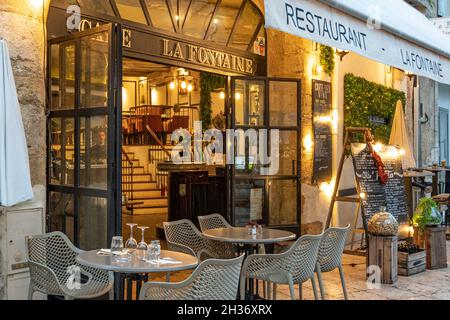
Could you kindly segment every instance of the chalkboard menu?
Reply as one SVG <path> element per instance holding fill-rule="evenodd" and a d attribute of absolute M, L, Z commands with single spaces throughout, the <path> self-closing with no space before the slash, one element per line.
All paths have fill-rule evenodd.
<path fill-rule="evenodd" d="M 313 93 L 312 97 L 313 101 L 312 105 L 313 111 L 314 147 L 314 160 L 313 183 L 317 183 L 321 182 L 330 181 L 332 177 L 332 143 L 331 120 L 332 116 L 331 109 L 331 83 L 314 79 L 312 83 Z"/>
<path fill-rule="evenodd" d="M 401 156 L 396 147 L 390 146 L 386 146 L 379 153 L 385 167 L 385 170 L 388 175 L 388 181 L 385 185 L 379 181 L 378 172 L 374 159 L 369 149 L 367 144 L 358 143 L 354 143 L 351 148 L 355 174 L 359 186 L 360 192 L 366 195 L 361 201 L 363 212 L 367 222 L 374 214 L 378 212 L 381 206 L 387 207 L 386 211 L 390 213 L 396 218 L 398 222 L 406 222 L 408 218 L 408 209 L 404 182 Z"/>

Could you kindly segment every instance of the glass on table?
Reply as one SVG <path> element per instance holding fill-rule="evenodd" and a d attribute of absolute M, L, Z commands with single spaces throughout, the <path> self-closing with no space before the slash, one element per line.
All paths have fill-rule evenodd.
<path fill-rule="evenodd" d="M 133 234 L 133 230 L 136 225 L 137 227 L 137 224 L 133 223 L 127 223 L 127 224 L 130 228 L 130 236 L 125 245 L 126 248 L 129 249 L 136 249 L 138 245 L 136 240 L 134 239 Z"/>
<path fill-rule="evenodd" d="M 140 242 L 138 243 L 137 248 L 137 256 L 139 260 L 146 260 L 147 256 L 148 245 L 146 244 L 145 239 L 145 230 L 149 228 L 150 227 L 144 226 L 140 226 L 137 228 L 141 230 L 142 237 Z"/>
<path fill-rule="evenodd" d="M 113 260 L 116 261 L 129 261 L 130 257 L 128 253 L 125 250 L 124 252 L 123 237 L 121 236 L 115 236 L 112 238 L 111 245 L 111 255 Z"/>
<path fill-rule="evenodd" d="M 154 260 L 158 261 L 160 259 L 161 249 L 160 241 L 158 240 L 152 240 L 150 244 L 148 250 L 148 259 L 150 260 Z"/>

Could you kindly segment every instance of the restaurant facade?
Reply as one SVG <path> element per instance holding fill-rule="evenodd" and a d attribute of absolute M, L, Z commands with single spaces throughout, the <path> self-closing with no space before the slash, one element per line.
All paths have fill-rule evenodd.
<path fill-rule="evenodd" d="M 47 229 L 64 231 L 82 249 L 105 247 L 112 236 L 122 232 L 122 220 L 131 215 L 160 215 L 162 221 L 178 218 L 194 219 L 197 215 L 219 212 L 237 227 L 253 221 L 302 234 L 319 233 L 325 226 L 344 138 L 344 127 L 357 126 L 359 121 L 346 117 L 349 98 L 347 86 L 350 81 L 391 89 L 403 96 L 408 134 L 417 138 L 418 101 L 416 80 L 408 71 L 437 79 L 447 79 L 446 59 L 430 59 L 405 47 L 401 50 L 403 69 L 395 60 L 380 61 L 378 53 L 370 52 L 371 37 L 356 27 L 345 25 L 344 17 L 365 24 L 362 17 L 346 8 L 336 8 L 326 1 L 308 1 L 301 9 L 288 1 L 283 5 L 274 2 L 271 9 L 286 14 L 275 21 L 276 13 L 267 21 L 263 0 L 205 1 L 85 1 L 9 1 L 0 6 L 1 36 L 9 43 L 28 143 L 33 185 L 46 186 Z M 186 161 L 178 167 L 164 163 L 174 149 L 169 136 L 180 126 L 194 132 L 195 120 L 205 120 L 225 134 L 226 130 L 279 130 L 279 169 L 275 175 L 264 175 L 264 166 L 254 162 L 251 141 L 234 144 L 233 165 L 215 161 L 207 167 Z M 332 224 L 343 225 L 354 222 L 355 204 L 338 204 Z M 352 162 L 346 159 L 339 188 L 349 193 L 356 191 Z M 371 114 L 370 125 L 390 123 L 395 109 L 394 104 L 387 113 Z M 210 91 L 209 115 L 204 118 L 202 92 Z M 321 23 L 327 18 L 318 13 L 328 9 L 340 22 Z M 288 32 L 281 24 L 311 34 L 302 38 Z M 260 148 L 270 150 L 270 140 L 260 140 Z M 149 120 L 143 124 L 132 123 L 137 115 Z M 400 39 L 416 47 L 407 34 Z M 153 115 L 163 119 L 157 123 L 151 121 Z M 148 187 L 130 188 L 136 182 Z M 125 170 L 134 163 L 134 174 Z M 220 155 L 224 159 L 231 150 L 227 149 Z M 394 42 L 398 39 L 384 30 Z"/>

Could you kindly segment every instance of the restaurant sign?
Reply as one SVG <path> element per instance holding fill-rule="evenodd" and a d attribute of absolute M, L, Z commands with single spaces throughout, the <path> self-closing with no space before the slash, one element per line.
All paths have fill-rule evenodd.
<path fill-rule="evenodd" d="M 87 30 L 100 26 L 100 22 L 94 22 L 87 19 L 81 19 L 78 25 L 78 26 L 77 30 L 81 32 Z M 123 47 L 127 48 L 131 48 L 132 46 L 132 31 L 128 29 L 124 28 L 122 30 L 122 43 Z"/>
<path fill-rule="evenodd" d="M 255 66 L 256 64 L 254 60 L 249 58 L 239 56 L 232 54 L 184 42 L 171 40 L 163 38 L 161 41 L 161 54 L 166 57 L 177 59 L 183 61 L 202 65 L 210 67 L 224 69 L 235 72 L 244 73 L 251 75 L 255 74 L 256 70 Z"/>
<path fill-rule="evenodd" d="M 265 19 L 266 27 L 278 30 L 323 44 L 345 50 L 353 51 L 370 59 L 444 83 L 450 84 L 450 61 L 446 57 L 383 30 L 318 1 L 297 0 L 269 1 L 265 0 Z"/>

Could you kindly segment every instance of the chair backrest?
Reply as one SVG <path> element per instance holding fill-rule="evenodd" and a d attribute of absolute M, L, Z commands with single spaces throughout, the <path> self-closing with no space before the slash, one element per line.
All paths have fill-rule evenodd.
<path fill-rule="evenodd" d="M 329 228 L 324 232 L 319 249 L 317 261 L 321 267 L 321 271 L 325 272 L 332 271 L 342 263 L 342 257 L 350 225 L 346 227 L 341 228 L 337 227 Z"/>
<path fill-rule="evenodd" d="M 34 236 L 27 236 L 27 253 L 29 261 L 43 265 L 51 269 L 60 281 L 66 281 L 70 275 L 68 271 L 70 267 L 76 265 L 76 257 L 81 251 L 74 246 L 67 237 L 66 235 L 60 232 L 53 232 L 42 235 Z"/>
<path fill-rule="evenodd" d="M 197 255 L 202 250 L 208 249 L 208 244 L 207 240 L 202 235 L 192 222 L 186 219 L 172 222 L 163 222 L 166 239 L 170 248 L 170 244 L 181 245 L 188 247 Z"/>
<path fill-rule="evenodd" d="M 198 216 L 198 219 L 201 231 L 203 232 L 207 230 L 219 228 L 231 228 L 231 226 L 225 219 L 222 215 L 218 214 L 210 214 L 212 215 Z"/>
<path fill-rule="evenodd" d="M 317 260 L 319 248 L 323 235 L 323 233 L 319 235 L 305 235 L 299 238 L 291 247 L 288 251 L 283 254 L 286 258 L 280 266 L 280 269 L 286 271 L 291 274 L 295 282 L 304 282 L 313 276 Z"/>

